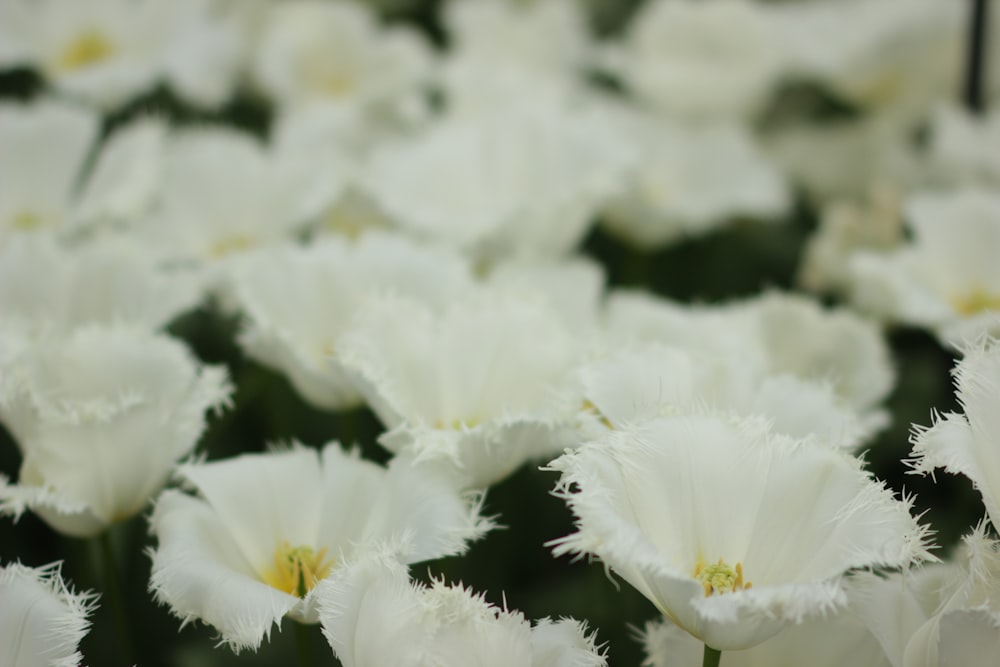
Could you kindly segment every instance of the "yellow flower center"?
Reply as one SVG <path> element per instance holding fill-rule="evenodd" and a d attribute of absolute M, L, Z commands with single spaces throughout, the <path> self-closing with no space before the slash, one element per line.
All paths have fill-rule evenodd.
<path fill-rule="evenodd" d="M 214 258 L 220 258 L 235 252 L 239 252 L 247 250 L 255 244 L 252 239 L 246 236 L 240 235 L 234 235 L 219 239 L 209 247 L 209 255 Z"/>
<path fill-rule="evenodd" d="M 45 219 L 41 216 L 30 211 L 23 211 L 13 216 L 10 220 L 10 224 L 13 228 L 27 231 L 37 229 L 45 225 Z"/>
<path fill-rule="evenodd" d="M 693 576 L 702 583 L 706 597 L 716 593 L 730 593 L 737 590 L 745 590 L 752 587 L 752 582 L 744 582 L 742 563 L 737 563 L 733 568 L 721 558 L 717 563 L 706 565 L 699 559 L 694 569 Z"/>
<path fill-rule="evenodd" d="M 110 57 L 115 52 L 115 47 L 109 38 L 99 30 L 89 29 L 79 34 L 59 55 L 56 62 L 58 68 L 65 71 L 70 71 L 85 68 Z"/>
<path fill-rule="evenodd" d="M 277 589 L 301 598 L 305 596 L 319 581 L 327 576 L 334 567 L 334 560 L 326 558 L 327 548 L 316 551 L 311 547 L 307 546 L 292 547 L 286 540 L 275 550 L 273 568 L 264 573 L 263 580 L 269 585 Z"/>
<path fill-rule="evenodd" d="M 954 298 L 952 304 L 956 311 L 965 316 L 972 316 L 988 310 L 1000 310 L 1000 294 L 993 293 L 981 288 L 974 288 L 967 293 Z"/>

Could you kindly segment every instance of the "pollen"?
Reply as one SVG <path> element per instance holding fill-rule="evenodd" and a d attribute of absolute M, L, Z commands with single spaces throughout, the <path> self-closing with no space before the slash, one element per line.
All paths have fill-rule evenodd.
<path fill-rule="evenodd" d="M 326 558 L 328 549 L 324 548 L 317 551 L 308 546 L 293 547 L 286 540 L 275 550 L 273 567 L 264 574 L 263 579 L 268 585 L 295 596 L 302 598 L 322 579 L 326 577 L 334 567 L 334 560 Z"/>
<path fill-rule="evenodd" d="M 1000 310 L 1000 294 L 993 293 L 981 288 L 975 288 L 967 293 L 957 297 L 952 300 L 952 304 L 956 311 L 965 316 L 972 316 L 990 310 Z"/>
<path fill-rule="evenodd" d="M 59 69 L 67 71 L 81 69 L 95 64 L 110 57 L 115 51 L 114 45 L 108 37 L 100 31 L 91 28 L 79 34 L 62 50 L 57 59 L 57 65 Z"/>
<path fill-rule="evenodd" d="M 742 564 L 738 562 L 733 568 L 721 558 L 716 564 L 705 565 L 699 558 L 692 575 L 702 583 L 706 598 L 714 593 L 729 593 L 739 590 L 745 590 L 752 587 L 751 582 L 745 582 Z"/>

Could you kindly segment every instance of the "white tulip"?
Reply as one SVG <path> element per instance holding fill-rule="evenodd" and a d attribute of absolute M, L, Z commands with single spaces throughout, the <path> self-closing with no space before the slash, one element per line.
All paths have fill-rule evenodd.
<path fill-rule="evenodd" d="M 182 344 L 165 336 L 123 327 L 86 326 L 75 330 L 64 339 L 44 340 L 32 345 L 7 367 L 0 383 L 0 417 L 15 438 L 24 458 L 16 485 L 0 477 L 0 512 L 18 516 L 30 509 L 56 530 L 72 536 L 92 536 L 142 511 L 153 495 L 164 486 L 176 462 L 192 451 L 205 427 L 205 411 L 226 404 L 231 390 L 223 368 L 201 366 Z"/>
<path fill-rule="evenodd" d="M 468 541 L 477 538 L 492 526 L 478 515 L 479 498 L 460 496 L 439 474 L 397 460 L 386 469 L 344 451 L 334 442 L 319 451 L 299 446 L 263 454 L 248 454 L 225 460 L 180 466 L 179 477 L 199 493 L 195 496 L 169 489 L 157 499 L 150 525 L 160 544 L 154 549 L 150 589 L 184 623 L 198 619 L 218 629 L 221 641 L 235 651 L 258 647 L 285 615 L 304 623 L 317 623 L 315 585 L 346 563 L 373 551 L 388 552 L 406 564 L 464 552 Z"/>
<path fill-rule="evenodd" d="M 557 488 L 576 516 L 577 532 L 553 541 L 554 554 L 596 555 L 650 600 L 670 620 L 712 648 L 723 651 L 750 648 L 777 634 L 785 627 L 842 609 L 848 602 L 842 581 L 844 573 L 855 568 L 904 565 L 931 557 L 926 550 L 927 531 L 910 514 L 911 501 L 901 501 L 863 470 L 861 462 L 831 447 L 772 434 L 761 420 L 737 420 L 711 416 L 663 417 L 616 430 L 553 461 L 548 467 L 563 473 Z"/>

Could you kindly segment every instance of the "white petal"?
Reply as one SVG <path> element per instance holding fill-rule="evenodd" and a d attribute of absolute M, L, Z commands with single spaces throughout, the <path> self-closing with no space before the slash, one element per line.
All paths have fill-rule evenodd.
<path fill-rule="evenodd" d="M 15 562 L 0 569 L 0 663 L 7 667 L 77 667 L 83 659 L 77 647 L 91 626 L 87 618 L 93 612 L 95 595 L 90 593 L 74 593 L 61 578 L 60 562 L 34 569 Z"/>
<path fill-rule="evenodd" d="M 318 452 L 310 448 L 296 446 L 289 450 L 264 454 L 247 454 L 215 462 L 182 465 L 177 469 L 178 476 L 195 487 L 219 517 L 231 537 L 256 572 L 262 574 L 272 566 L 276 549 L 287 540 L 293 547 L 304 545 L 318 547 L 323 479 Z"/>
<path fill-rule="evenodd" d="M 233 538 L 232 526 L 206 502 L 169 489 L 157 500 L 150 524 L 160 543 L 152 553 L 153 560 L 150 587 L 159 603 L 169 605 L 173 614 L 186 623 L 199 619 L 217 628 L 221 640 L 236 651 L 246 648 L 256 649 L 287 613 L 301 603 L 298 598 L 278 590 L 262 582 L 255 567 L 246 558 L 241 547 Z"/>

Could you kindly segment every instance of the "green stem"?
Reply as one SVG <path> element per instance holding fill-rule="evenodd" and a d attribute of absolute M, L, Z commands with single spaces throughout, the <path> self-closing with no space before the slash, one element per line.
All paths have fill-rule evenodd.
<path fill-rule="evenodd" d="M 117 627 L 118 641 L 121 658 L 124 665 L 133 665 L 129 627 L 125 610 L 113 546 L 111 542 L 111 530 L 105 530 L 98 538 L 98 544 L 101 556 L 105 591 L 111 599 L 111 605 Z"/>
<path fill-rule="evenodd" d="M 713 649 L 706 644 L 704 648 L 703 661 L 703 667 L 719 667 L 722 654 L 720 650 Z"/>
<path fill-rule="evenodd" d="M 295 628 L 295 636 L 300 667 L 311 667 L 312 663 L 312 657 L 310 647 L 309 634 L 308 632 L 309 628 L 306 624 L 295 621 L 293 621 Z"/>

